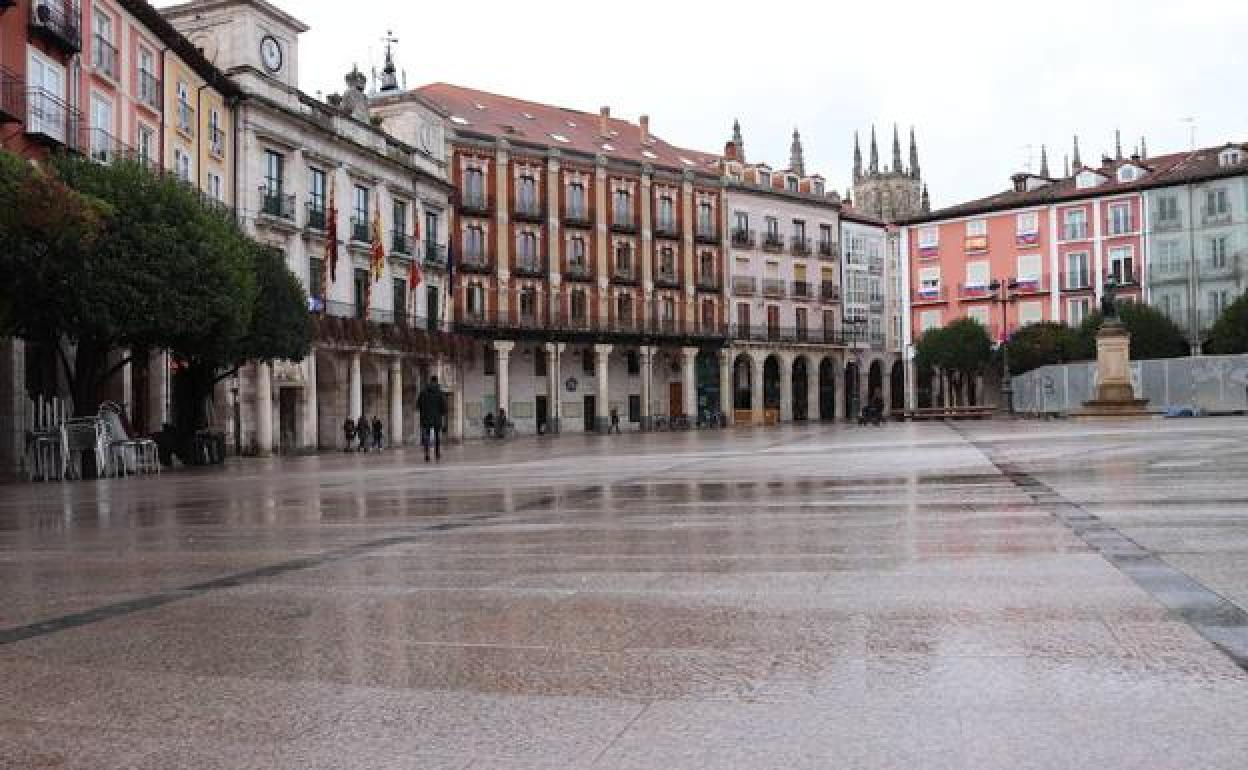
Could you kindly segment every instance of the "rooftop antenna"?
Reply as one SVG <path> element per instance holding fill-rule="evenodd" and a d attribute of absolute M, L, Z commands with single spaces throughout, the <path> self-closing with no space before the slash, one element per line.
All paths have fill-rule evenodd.
<path fill-rule="evenodd" d="M 1196 135 L 1197 127 L 1195 117 L 1188 116 L 1181 119 L 1181 122 L 1188 124 L 1189 130 L 1189 143 L 1191 152 L 1196 150 Z"/>

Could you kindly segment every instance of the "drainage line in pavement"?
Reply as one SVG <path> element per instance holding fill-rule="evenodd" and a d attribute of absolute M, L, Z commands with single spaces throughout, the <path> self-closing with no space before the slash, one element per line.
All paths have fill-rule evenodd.
<path fill-rule="evenodd" d="M 1117 529 L 1013 463 L 1003 460 L 986 443 L 974 440 L 955 424 L 953 429 L 985 455 L 1003 475 L 1032 498 L 1037 505 L 1052 512 L 1057 519 L 1133 582 L 1230 658 L 1239 667 L 1248 672 L 1248 613 L 1187 574 L 1167 563 L 1155 553 L 1126 536 Z"/>

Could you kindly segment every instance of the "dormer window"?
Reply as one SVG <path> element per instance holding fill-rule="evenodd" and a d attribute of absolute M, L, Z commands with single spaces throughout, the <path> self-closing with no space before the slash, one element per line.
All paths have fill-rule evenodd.
<path fill-rule="evenodd" d="M 1135 181 L 1141 175 L 1141 171 L 1136 167 L 1128 164 L 1121 166 L 1118 170 L 1117 177 L 1118 183 L 1123 183 Z"/>
<path fill-rule="evenodd" d="M 1219 154 L 1219 166 L 1226 167 L 1236 165 L 1244 161 L 1245 155 L 1243 151 L 1235 147 L 1228 147 Z"/>
<path fill-rule="evenodd" d="M 798 193 L 798 181 L 796 177 L 790 176 L 786 178 L 786 189 L 790 192 Z"/>
<path fill-rule="evenodd" d="M 1085 169 L 1075 176 L 1076 189 L 1087 189 L 1101 185 L 1106 180 L 1103 175 L 1094 171 Z"/>

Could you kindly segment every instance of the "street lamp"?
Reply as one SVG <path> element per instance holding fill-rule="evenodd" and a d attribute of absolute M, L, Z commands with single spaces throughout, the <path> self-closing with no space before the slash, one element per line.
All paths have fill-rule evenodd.
<path fill-rule="evenodd" d="M 860 382 L 862 377 L 862 358 L 858 343 L 861 339 L 865 339 L 865 328 L 867 324 L 867 319 L 863 317 L 843 318 L 843 325 L 850 328 L 850 333 L 849 341 L 855 365 L 855 376 Z M 854 387 L 850 390 L 848 382 L 846 388 L 852 396 L 850 403 L 850 414 L 846 417 L 853 420 L 860 412 L 859 403 L 860 395 L 858 391 L 858 383 L 854 383 Z"/>
<path fill-rule="evenodd" d="M 1001 385 L 1002 409 L 1008 414 L 1012 413 L 1012 385 L 1010 377 L 1008 357 L 1008 305 L 1015 302 L 1016 298 L 1013 292 L 1017 287 L 1017 282 L 997 279 L 990 283 L 994 304 L 1000 305 L 1002 320 L 1001 348 L 1002 356 L 1002 380 Z"/>
<path fill-rule="evenodd" d="M 234 439 L 235 457 L 241 456 L 241 405 L 239 397 L 240 389 L 240 379 L 237 374 L 232 378 L 230 390 L 233 398 L 233 417 Z"/>

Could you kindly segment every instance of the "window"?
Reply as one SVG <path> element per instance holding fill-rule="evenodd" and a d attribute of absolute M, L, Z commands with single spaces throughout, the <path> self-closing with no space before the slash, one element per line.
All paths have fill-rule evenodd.
<path fill-rule="evenodd" d="M 777 218 L 769 216 L 765 218 L 766 228 L 767 234 L 769 238 L 779 238 L 779 227 Z"/>
<path fill-rule="evenodd" d="M 178 117 L 178 126 L 179 130 L 188 135 L 193 134 L 194 130 L 194 111 L 190 103 L 189 87 L 185 81 L 178 81 L 176 86 Z"/>
<path fill-rule="evenodd" d="M 1119 284 L 1135 283 L 1135 273 L 1133 269 L 1133 248 L 1129 246 L 1110 248 L 1108 252 L 1109 264 L 1109 277 Z"/>
<path fill-rule="evenodd" d="M 274 198 L 280 196 L 283 188 L 284 166 L 284 158 L 281 154 L 271 150 L 264 150 L 265 172 L 264 178 L 265 184 L 265 196 Z"/>
<path fill-rule="evenodd" d="M 219 201 L 223 201 L 222 192 L 222 178 L 215 172 L 209 171 L 207 175 L 207 194 L 212 200 Z"/>
<path fill-rule="evenodd" d="M 802 220 L 793 220 L 792 223 L 793 237 L 800 241 L 804 241 L 806 233 L 805 226 L 805 222 Z"/>
<path fill-rule="evenodd" d="M 66 140 L 67 118 L 65 103 L 66 81 L 64 68 L 30 48 L 28 55 L 28 75 L 30 92 L 27 97 L 27 126 L 32 133 L 38 133 L 62 142 Z"/>
<path fill-rule="evenodd" d="M 1174 239 L 1158 240 L 1155 244 L 1154 258 L 1152 264 L 1155 272 L 1165 275 L 1173 275 L 1183 272 L 1184 262 L 1182 241 Z"/>
<path fill-rule="evenodd" d="M 408 204 L 404 201 L 395 200 L 393 203 L 393 228 L 396 235 L 406 235 L 408 226 Z"/>
<path fill-rule="evenodd" d="M 702 281 L 707 281 L 711 280 L 715 277 L 714 260 L 714 256 L 710 251 L 705 251 L 700 254 L 699 261 L 699 276 Z"/>
<path fill-rule="evenodd" d="M 538 270 L 537 257 L 537 235 L 532 232 L 523 232 L 518 235 L 517 248 L 517 263 L 518 267 L 532 271 Z"/>
<path fill-rule="evenodd" d="M 464 172 L 464 204 L 477 208 L 482 208 L 486 205 L 483 170 L 477 168 L 467 168 Z"/>
<path fill-rule="evenodd" d="M 326 173 L 320 169 L 312 168 L 309 172 L 309 225 L 323 229 L 325 225 L 326 185 Z"/>
<path fill-rule="evenodd" d="M 94 43 L 93 50 L 93 64 L 96 69 L 111 77 L 116 78 L 118 74 L 117 57 L 117 49 L 113 42 L 113 25 L 112 18 L 97 8 L 93 18 Z"/>
<path fill-rule="evenodd" d="M 627 373 L 631 376 L 638 376 L 640 372 L 639 360 L 639 356 L 636 351 L 630 351 L 632 350 L 626 352 L 625 356 L 626 360 Z"/>
<path fill-rule="evenodd" d="M 137 130 L 137 143 L 138 157 L 140 162 L 145 165 L 149 165 L 153 164 L 155 153 L 155 130 L 148 126 L 140 124 Z"/>
<path fill-rule="evenodd" d="M 1214 269 L 1224 269 L 1227 267 L 1228 255 L 1228 236 L 1217 236 L 1209 239 L 1208 242 L 1209 266 Z"/>
<path fill-rule="evenodd" d="M 1081 289 L 1090 287 L 1089 256 L 1087 252 L 1071 252 L 1066 255 L 1066 262 L 1067 270 L 1065 288 L 1070 289 Z"/>
<path fill-rule="evenodd" d="M 1206 191 L 1206 209 L 1205 214 L 1207 218 L 1222 218 L 1229 214 L 1229 202 L 1227 190 L 1223 187 Z"/>
<path fill-rule="evenodd" d="M 675 261 L 673 248 L 665 247 L 660 250 L 659 277 L 671 279 L 675 278 Z"/>
<path fill-rule="evenodd" d="M 115 151 L 111 132 L 113 124 L 113 107 L 112 102 L 97 96 L 93 96 L 91 102 L 91 156 L 94 160 L 107 163 L 114 159 Z"/>
<path fill-rule="evenodd" d="M 436 251 L 437 246 L 440 242 L 440 215 L 438 211 L 430 210 L 425 210 L 425 219 L 424 238 L 430 251 Z"/>
<path fill-rule="evenodd" d="M 631 246 L 627 243 L 619 243 L 616 247 L 616 274 L 623 277 L 631 277 L 632 272 L 631 257 Z"/>
<path fill-rule="evenodd" d="M 479 283 L 470 283 L 466 290 L 466 308 L 468 315 L 476 317 L 482 317 L 485 312 L 485 296 L 484 287 Z"/>
<path fill-rule="evenodd" d="M 531 287 L 524 287 L 519 294 L 519 310 L 521 319 L 528 321 L 532 321 L 536 318 L 537 308 L 537 292 L 535 288 Z"/>
<path fill-rule="evenodd" d="M 716 304 L 713 300 L 707 299 L 702 302 L 701 324 L 704 330 L 709 330 L 715 327 Z"/>
<path fill-rule="evenodd" d="M 1166 195 L 1159 198 L 1158 202 L 1156 218 L 1158 227 L 1173 226 L 1178 224 L 1180 217 L 1177 197 L 1172 195 Z"/>
<path fill-rule="evenodd" d="M 140 47 L 139 52 L 138 77 L 139 83 L 139 95 L 142 102 L 150 107 L 158 109 L 160 103 L 159 84 L 154 73 L 154 55 L 150 50 Z"/>
<path fill-rule="evenodd" d="M 749 215 L 745 212 L 738 211 L 734 213 L 734 227 L 738 232 L 745 233 L 749 231 Z"/>
<path fill-rule="evenodd" d="M 968 307 L 966 312 L 967 318 L 974 320 L 986 328 L 990 328 L 991 322 L 990 313 L 991 307 L 981 304 Z"/>
<path fill-rule="evenodd" d="M 584 184 L 578 181 L 570 184 L 568 188 L 568 214 L 573 217 L 583 219 L 587 218 L 587 205 L 586 192 Z"/>
<path fill-rule="evenodd" d="M 584 238 L 577 236 L 570 239 L 569 260 L 569 265 L 575 269 L 584 269 L 586 266 L 585 258 L 586 246 Z"/>
<path fill-rule="evenodd" d="M 1071 326 L 1080 326 L 1090 313 L 1091 305 L 1091 300 L 1087 297 L 1080 297 L 1067 300 L 1067 323 Z"/>
<path fill-rule="evenodd" d="M 819 226 L 820 240 L 820 245 L 825 251 L 829 250 L 833 241 L 832 226 L 828 224 L 822 224 Z"/>
<path fill-rule="evenodd" d="M 971 289 L 987 289 L 990 282 L 990 263 L 984 259 L 979 261 L 968 262 L 966 266 L 966 288 Z"/>
<path fill-rule="evenodd" d="M 1017 257 L 1017 272 L 1016 277 L 1019 282 L 1038 282 L 1041 278 L 1041 255 L 1037 254 L 1024 254 Z"/>
<path fill-rule="evenodd" d="M 920 313 L 920 332 L 924 332 L 941 326 L 941 312 L 938 308 L 937 310 L 925 310 Z"/>
<path fill-rule="evenodd" d="M 1208 301 L 1209 323 L 1216 321 L 1223 313 L 1229 303 L 1229 292 L 1226 290 L 1213 290 L 1208 292 Z"/>
<path fill-rule="evenodd" d="M 1068 240 L 1083 239 L 1087 239 L 1087 215 L 1085 209 L 1071 209 L 1065 211 L 1063 215 L 1064 229 L 1064 239 Z"/>
<path fill-rule="evenodd" d="M 309 296 L 319 299 L 324 299 L 324 291 L 325 263 L 323 259 L 312 256 L 309 260 L 309 273 L 308 292 Z"/>
<path fill-rule="evenodd" d="M 795 309 L 795 326 L 797 333 L 799 339 L 805 339 L 808 325 L 807 309 L 803 307 L 799 307 Z"/>
<path fill-rule="evenodd" d="M 571 317 L 573 321 L 581 323 L 585 322 L 587 318 L 587 305 L 586 292 L 582 289 L 574 289 L 570 296 L 570 305 Z"/>
<path fill-rule="evenodd" d="M 1109 206 L 1109 230 L 1111 235 L 1120 235 L 1130 232 L 1132 228 L 1131 225 L 1130 206 L 1126 203 L 1116 203 Z"/>
<path fill-rule="evenodd" d="M 671 230 L 675 228 L 675 223 L 674 202 L 670 195 L 665 194 L 659 198 L 658 223 L 659 227 L 665 230 Z"/>
<path fill-rule="evenodd" d="M 474 224 L 466 227 L 464 233 L 464 246 L 465 256 L 474 260 L 478 261 L 484 258 L 484 246 L 485 238 L 483 228 L 479 225 Z"/>
<path fill-rule="evenodd" d="M 920 295 L 935 296 L 939 294 L 941 283 L 941 275 L 939 267 L 926 267 L 921 269 L 919 274 L 920 284 Z M 860 273 L 849 273 L 848 277 L 852 279 L 861 275 Z"/>
<path fill-rule="evenodd" d="M 632 314 L 633 305 L 631 296 L 627 294 L 622 294 L 617 297 L 616 315 L 618 322 L 623 325 L 630 325 L 632 321 L 633 312 Z"/>
<path fill-rule="evenodd" d="M 771 173 L 767 171 L 759 171 L 759 181 L 762 186 L 767 187 L 772 187 Z"/>
<path fill-rule="evenodd" d="M 676 315 L 675 310 L 675 301 L 671 296 L 663 298 L 660 307 L 660 320 L 666 325 L 672 324 L 675 320 Z"/>
<path fill-rule="evenodd" d="M 920 250 L 935 250 L 938 246 L 938 235 L 939 231 L 937 227 L 924 227 L 919 230 L 918 237 L 918 243 Z"/>
<path fill-rule="evenodd" d="M 1036 301 L 1019 303 L 1018 317 L 1020 326 L 1024 326 L 1030 324 L 1039 322 L 1043 320 L 1043 302 Z"/>
<path fill-rule="evenodd" d="M 790 176 L 786 178 L 786 189 L 790 192 L 796 193 L 799 190 L 798 179 L 795 177 Z"/>
<path fill-rule="evenodd" d="M 537 200 L 537 186 L 535 178 L 528 174 L 524 174 L 517 178 L 516 197 L 517 210 L 523 212 L 532 213 L 536 212 L 538 207 Z"/>
<path fill-rule="evenodd" d="M 1242 161 L 1244 157 L 1243 153 L 1237 148 L 1226 148 L 1219 156 L 1219 165 L 1224 166 L 1236 165 Z"/>
<path fill-rule="evenodd" d="M 176 176 L 182 181 L 189 183 L 192 175 L 191 168 L 191 154 L 180 147 L 175 147 L 174 154 L 174 168 Z"/>
<path fill-rule="evenodd" d="M 614 199 L 613 220 L 614 224 L 627 225 L 631 225 L 633 218 L 631 206 L 631 193 L 627 190 L 619 189 L 615 191 Z"/>
<path fill-rule="evenodd" d="M 585 376 L 592 377 L 595 375 L 595 363 L 592 349 L 583 349 L 581 358 L 582 362 L 582 371 Z"/>
<path fill-rule="evenodd" d="M 354 187 L 353 206 L 353 219 L 352 238 L 357 241 L 367 242 L 369 238 L 368 231 L 370 208 L 369 203 L 370 191 L 365 187 L 357 185 Z"/>
<path fill-rule="evenodd" d="M 987 224 L 986 220 L 981 219 L 977 220 L 971 220 L 966 222 L 966 235 L 968 238 L 975 237 L 983 237 L 987 235 Z"/>
<path fill-rule="evenodd" d="M 1036 235 L 1038 232 L 1038 213 L 1033 211 L 1018 214 L 1016 218 L 1016 233 L 1021 236 Z"/>
<path fill-rule="evenodd" d="M 699 203 L 698 216 L 698 232 L 702 234 L 709 234 L 714 233 L 715 229 L 713 207 L 711 203 L 706 201 Z"/>
<path fill-rule="evenodd" d="M 1117 178 L 1120 183 L 1130 182 L 1136 179 L 1138 175 L 1138 170 L 1136 167 L 1129 165 L 1122 165 L 1118 171 Z"/>
<path fill-rule="evenodd" d="M 393 278 L 391 282 L 392 286 L 392 309 L 395 323 L 405 324 L 407 320 L 407 296 L 408 292 L 407 281 L 405 278 Z"/>

